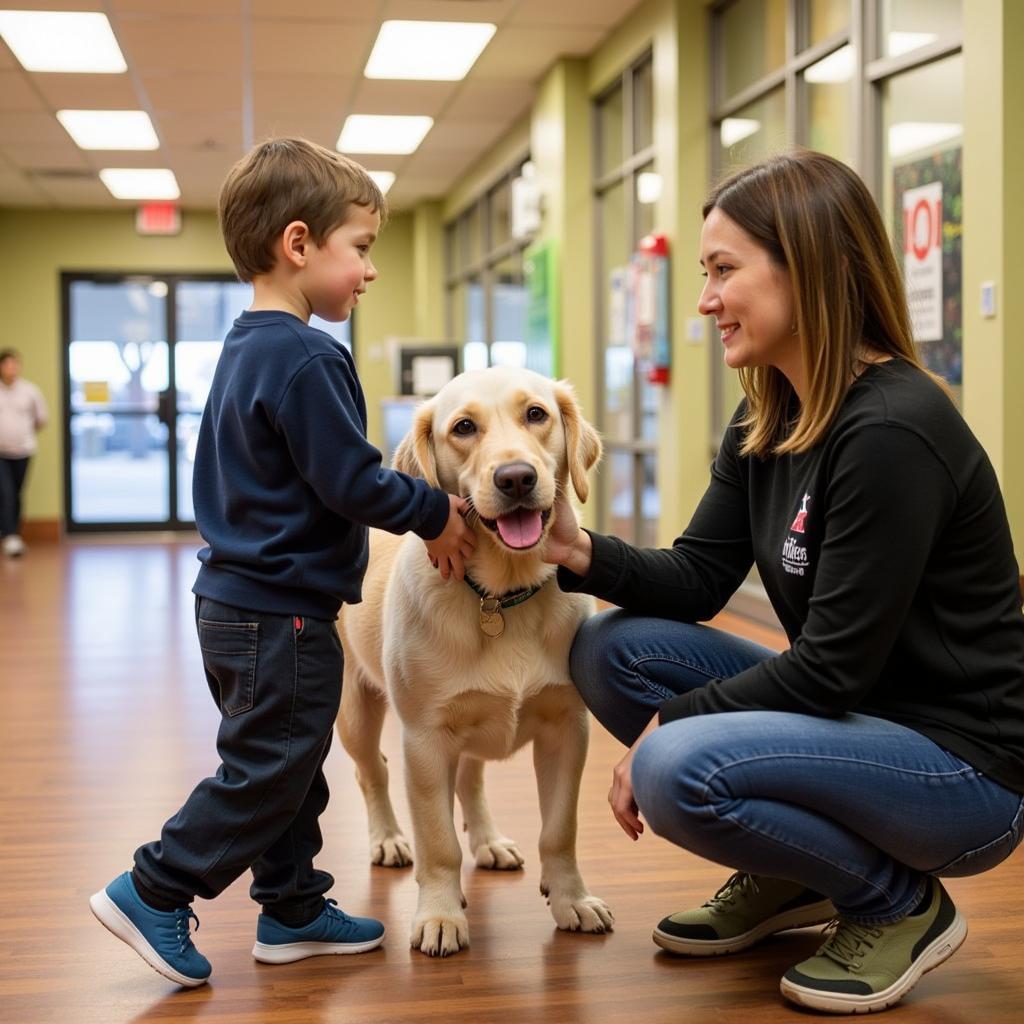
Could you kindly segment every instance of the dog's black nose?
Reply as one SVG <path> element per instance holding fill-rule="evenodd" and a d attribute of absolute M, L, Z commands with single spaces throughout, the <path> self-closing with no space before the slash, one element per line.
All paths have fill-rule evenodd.
<path fill-rule="evenodd" d="M 524 462 L 513 462 L 499 465 L 494 473 L 494 484 L 502 493 L 509 497 L 521 498 L 530 493 L 536 484 L 537 480 L 537 475 L 533 467 Z"/>

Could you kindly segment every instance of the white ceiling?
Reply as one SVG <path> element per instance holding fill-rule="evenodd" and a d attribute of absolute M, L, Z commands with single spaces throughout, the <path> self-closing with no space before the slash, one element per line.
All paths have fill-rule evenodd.
<path fill-rule="evenodd" d="M 108 16 L 129 68 L 125 75 L 27 73 L 0 40 L 0 205 L 63 208 L 133 206 L 112 198 L 96 175 L 101 167 L 171 167 L 177 178 L 185 208 L 213 208 L 224 173 L 251 143 L 271 135 L 301 134 L 332 149 L 348 113 L 429 114 L 436 122 L 417 151 L 409 156 L 355 157 L 371 169 L 398 173 L 388 199 L 397 208 L 442 195 L 528 110 L 542 75 L 561 56 L 588 56 L 641 0 L 19 0 L 0 9 L 101 11 Z M 499 29 L 466 78 L 461 83 L 366 80 L 361 75 L 382 21 L 388 19 L 489 21 Z M 154 152 L 80 151 L 53 115 L 63 109 L 142 109 L 149 112 L 162 146 Z"/>

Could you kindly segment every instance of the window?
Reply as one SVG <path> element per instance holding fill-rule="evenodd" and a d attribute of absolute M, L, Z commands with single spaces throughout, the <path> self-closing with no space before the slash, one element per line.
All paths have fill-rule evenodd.
<path fill-rule="evenodd" d="M 594 102 L 595 154 L 594 194 L 598 229 L 596 275 L 600 424 L 604 436 L 608 467 L 600 479 L 600 527 L 641 545 L 656 545 L 659 511 L 656 450 L 658 391 L 636 367 L 630 330 L 631 314 L 630 259 L 640 239 L 654 230 L 661 182 L 656 170 L 653 141 L 653 62 L 648 53 L 628 69 Z"/>
<path fill-rule="evenodd" d="M 512 233 L 511 204 L 512 180 L 523 173 L 527 159 L 523 159 L 446 227 L 447 279 L 447 328 L 449 336 L 462 347 L 462 370 L 483 368 L 492 365 L 527 365 L 527 313 L 528 299 L 523 256 L 529 240 L 514 238 Z"/>

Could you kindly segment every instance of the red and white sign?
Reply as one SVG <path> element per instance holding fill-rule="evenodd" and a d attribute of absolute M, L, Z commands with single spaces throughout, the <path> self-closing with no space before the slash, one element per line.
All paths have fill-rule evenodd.
<path fill-rule="evenodd" d="M 943 230 L 942 182 L 934 182 L 903 192 L 903 207 L 904 271 L 914 337 L 915 341 L 921 342 L 942 340 L 943 332 L 942 234 Z"/>
<path fill-rule="evenodd" d="M 168 201 L 154 201 L 144 203 L 136 209 L 136 231 L 142 235 L 177 235 L 181 230 L 181 212 L 176 203 Z"/>

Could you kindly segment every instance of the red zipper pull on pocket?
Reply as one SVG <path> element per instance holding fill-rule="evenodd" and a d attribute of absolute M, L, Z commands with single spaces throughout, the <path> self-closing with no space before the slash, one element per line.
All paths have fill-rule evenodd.
<path fill-rule="evenodd" d="M 301 632 L 303 628 L 303 621 L 302 617 L 296 616 L 294 618 L 294 627 L 296 632 Z"/>

